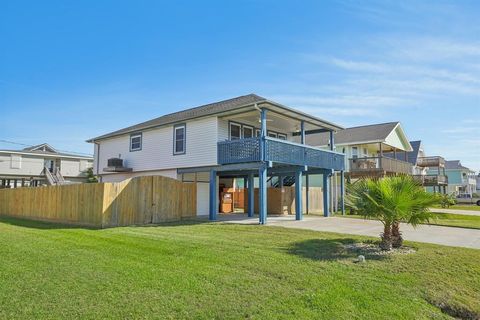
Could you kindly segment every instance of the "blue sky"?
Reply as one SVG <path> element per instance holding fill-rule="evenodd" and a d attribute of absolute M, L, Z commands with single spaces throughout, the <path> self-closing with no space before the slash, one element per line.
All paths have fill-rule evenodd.
<path fill-rule="evenodd" d="M 48 142 L 59 149 L 91 153 L 93 148 L 86 139 L 170 112 L 253 92 L 345 126 L 350 126 L 398 120 L 402 122 L 411 140 L 422 139 L 428 154 L 459 160 L 476 170 L 480 170 L 480 1 L 262 1 L 4 1 L 0 3 L 0 139 L 29 144 Z M 1 147 L 15 148 L 20 146 L 1 143 Z"/>

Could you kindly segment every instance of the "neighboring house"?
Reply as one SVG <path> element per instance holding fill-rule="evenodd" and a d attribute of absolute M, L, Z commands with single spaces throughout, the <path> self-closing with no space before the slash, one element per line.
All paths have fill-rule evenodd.
<path fill-rule="evenodd" d="M 353 127 L 338 131 L 334 136 L 334 143 L 336 150 L 346 155 L 345 163 L 347 176 L 353 179 L 365 177 L 381 177 L 402 174 L 412 174 L 414 171 L 412 163 L 408 162 L 409 152 L 414 151 L 399 121 L 386 123 Z M 309 144 L 325 148 L 330 146 L 331 142 L 330 136 L 324 132 L 307 136 L 306 142 Z M 392 156 L 388 156 L 391 152 Z"/>
<path fill-rule="evenodd" d="M 327 183 L 333 171 L 344 171 L 344 155 L 339 153 L 314 147 L 305 142 L 305 136 L 319 130 L 332 133 L 343 128 L 337 125 L 256 95 L 251 94 L 170 114 L 88 140 L 94 144 L 94 171 L 102 181 L 118 181 L 137 176 L 150 175 L 160 175 L 197 183 L 197 214 L 209 214 L 211 219 L 215 219 L 219 208 L 219 184 L 232 185 L 235 179 L 246 179 L 248 183 L 248 214 L 253 217 L 254 203 L 254 185 L 258 185 L 260 223 L 266 223 L 267 201 L 267 177 L 281 177 L 280 182 L 287 176 L 296 178 L 296 218 L 301 219 L 303 210 L 301 197 L 302 177 L 305 173 L 322 174 Z M 294 135 L 303 136 L 299 144 L 294 142 Z M 325 201 L 325 212 L 328 212 L 328 201 Z M 324 196 L 328 197 L 328 190 L 324 190 Z"/>
<path fill-rule="evenodd" d="M 93 158 L 91 157 L 59 152 L 49 145 L 45 143 L 40 145 L 30 147 L 19 150 L 0 150 L 0 188 L 12 188 L 26 186 L 33 186 L 50 185 L 66 183 L 77 183 L 84 182 L 86 177 L 86 170 L 93 165 Z"/>
<path fill-rule="evenodd" d="M 479 196 L 480 195 L 480 172 L 476 178 L 476 192 Z"/>
<path fill-rule="evenodd" d="M 466 167 L 461 164 L 460 160 L 455 160 L 451 161 L 445 161 L 445 170 L 448 177 L 448 183 L 447 192 L 452 193 L 456 195 L 465 194 L 473 195 L 475 193 L 477 186 L 477 182 L 476 177 L 474 171 Z"/>
<path fill-rule="evenodd" d="M 433 192 L 439 192 L 443 190 L 445 194 L 448 182 L 448 178 L 445 171 L 445 158 L 438 156 L 426 156 L 425 150 L 421 141 L 417 140 L 418 141 L 410 141 L 413 150 L 407 153 L 407 161 L 413 165 L 413 177 L 425 187 L 432 187 Z M 404 155 L 400 154 L 386 153 L 385 156 L 399 160 L 404 160 Z"/>

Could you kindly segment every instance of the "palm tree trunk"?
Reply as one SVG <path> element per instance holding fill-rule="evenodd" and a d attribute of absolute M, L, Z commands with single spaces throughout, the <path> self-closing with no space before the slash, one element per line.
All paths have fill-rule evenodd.
<path fill-rule="evenodd" d="M 391 224 L 385 222 L 384 227 L 384 231 L 382 235 L 381 233 L 381 238 L 382 240 L 380 244 L 381 249 L 384 250 L 388 251 L 392 249 L 392 231 Z"/>
<path fill-rule="evenodd" d="M 402 233 L 400 231 L 400 226 L 399 222 L 394 222 L 392 225 L 392 245 L 394 248 L 398 248 L 402 247 L 403 243 Z"/>

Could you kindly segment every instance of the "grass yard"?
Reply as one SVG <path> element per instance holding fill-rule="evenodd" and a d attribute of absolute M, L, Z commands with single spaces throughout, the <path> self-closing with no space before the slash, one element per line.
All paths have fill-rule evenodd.
<path fill-rule="evenodd" d="M 132 227 L 101 230 L 92 230 L 2 218 L 0 222 L 0 319 L 85 318 L 237 319 L 241 318 L 278 319 L 320 318 L 329 319 L 442 319 L 450 317 L 445 312 L 473 318 L 480 316 L 480 250 L 446 247 L 424 244 L 411 244 L 417 249 L 417 253 L 385 257 L 367 257 L 367 264 L 357 264 L 352 262 L 358 253 L 347 251 L 342 245 L 370 239 L 337 234 L 271 227 L 201 223 L 179 224 L 167 224 L 155 227 Z"/>
<path fill-rule="evenodd" d="M 430 220 L 430 225 L 438 225 L 443 226 L 458 227 L 476 229 L 480 229 L 480 216 L 467 215 L 455 214 L 437 213 L 433 213 L 434 218 Z M 364 217 L 359 215 L 347 215 L 343 216 L 340 214 L 335 215 L 339 217 L 349 218 L 364 219 Z"/>
<path fill-rule="evenodd" d="M 458 210 L 463 210 L 476 211 L 480 211 L 480 206 L 474 205 L 466 205 L 459 204 L 451 206 L 449 208 L 445 208 L 445 209 Z M 436 208 L 441 208 L 441 206 L 433 206 Z"/>

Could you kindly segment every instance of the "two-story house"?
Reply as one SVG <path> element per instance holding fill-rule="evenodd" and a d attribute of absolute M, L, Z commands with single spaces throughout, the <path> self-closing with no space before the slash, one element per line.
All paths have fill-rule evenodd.
<path fill-rule="evenodd" d="M 451 194 L 459 195 L 463 194 L 467 194 L 471 196 L 476 192 L 476 179 L 474 171 L 466 167 L 461 164 L 460 160 L 454 160 L 450 161 L 445 161 L 445 171 L 448 178 L 448 185 L 447 192 Z"/>
<path fill-rule="evenodd" d="M 445 158 L 438 156 L 427 156 L 423 146 L 422 141 L 418 140 L 409 142 L 413 150 L 407 153 L 407 161 L 412 164 L 413 168 L 412 174 L 415 180 L 425 187 L 431 187 L 434 192 L 441 192 L 446 193 L 446 191 L 448 180 L 445 169 Z M 404 160 L 404 154 L 395 154 L 391 152 L 385 154 L 385 156 L 399 160 Z"/>
<path fill-rule="evenodd" d="M 226 182 L 232 179 L 243 179 L 247 180 L 248 216 L 254 216 L 254 201 L 258 201 L 260 223 L 265 223 L 267 216 L 267 180 L 271 177 L 295 177 L 295 207 L 296 219 L 302 219 L 303 207 L 301 198 L 303 174 L 321 174 L 327 183 L 335 170 L 343 174 L 345 161 L 343 154 L 330 150 L 324 150 L 308 144 L 305 138 L 311 133 L 326 132 L 333 137 L 334 132 L 343 128 L 340 126 L 254 94 L 234 98 L 166 115 L 88 140 L 94 144 L 94 171 L 102 181 L 118 181 L 137 176 L 150 175 L 160 175 L 197 183 L 197 214 L 208 213 L 211 220 L 215 220 L 219 209 L 219 187 L 220 181 Z M 329 212 L 328 201 L 324 201 L 325 215 Z M 325 188 L 323 196 L 328 199 L 329 189 Z M 256 185 L 258 188 L 258 200 L 254 199 Z M 294 142 L 294 136 L 300 137 L 299 142 Z"/>
<path fill-rule="evenodd" d="M 54 185 L 61 184 L 86 182 L 86 170 L 94 165 L 92 157 L 60 152 L 45 142 L 44 144 L 29 147 L 19 150 L 0 150 L 0 188 L 12 188 L 30 186 Z"/>
<path fill-rule="evenodd" d="M 413 174 L 413 165 L 409 162 L 408 155 L 413 149 L 400 123 L 398 122 L 385 123 L 361 126 L 349 128 L 335 132 L 334 139 L 336 150 L 346 155 L 345 161 L 346 173 L 350 179 L 356 179 L 366 177 L 381 177 L 402 174 Z M 306 140 L 308 144 L 314 145 L 323 148 L 329 148 L 331 144 L 331 138 L 328 134 L 322 133 L 307 136 Z"/>

